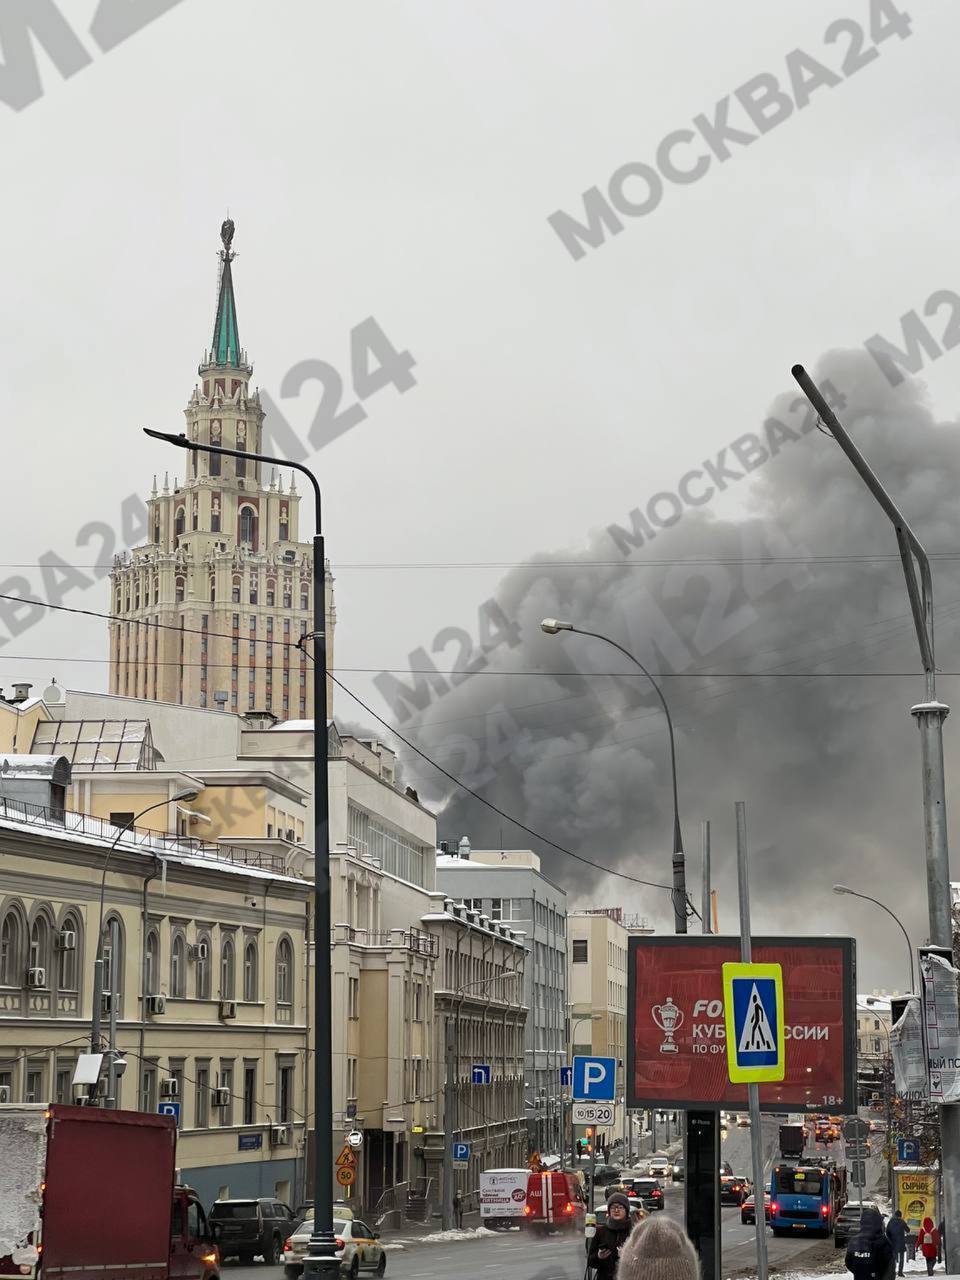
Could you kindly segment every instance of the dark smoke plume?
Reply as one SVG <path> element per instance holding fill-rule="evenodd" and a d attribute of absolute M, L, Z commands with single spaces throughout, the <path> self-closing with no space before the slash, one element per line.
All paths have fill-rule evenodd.
<path fill-rule="evenodd" d="M 815 429 L 790 442 L 739 486 L 750 486 L 750 515 L 735 521 L 688 508 L 680 521 L 624 556 L 606 530 L 593 532 L 584 548 L 535 555 L 536 567 L 508 572 L 496 593 L 504 612 L 519 625 L 519 644 L 493 650 L 485 674 L 470 676 L 404 728 L 417 744 L 507 812 L 596 863 L 660 883 L 669 883 L 672 818 L 666 725 L 650 686 L 610 648 L 575 635 L 543 636 L 538 625 L 544 615 L 565 618 L 620 641 L 653 671 L 680 675 L 662 682 L 676 725 L 688 890 L 699 907 L 700 822 L 712 821 L 714 874 L 723 933 L 737 932 L 733 803 L 746 800 L 751 859 L 754 933 L 849 933 L 857 937 L 861 986 L 905 987 L 907 958 L 889 920 L 873 907 L 830 892 L 838 880 L 884 900 L 903 918 L 917 945 L 928 936 L 921 818 L 919 740 L 908 708 L 924 696 L 923 681 L 893 529 L 831 437 Z M 817 371 L 847 397 L 840 416 L 931 552 L 957 552 L 959 559 L 935 561 L 938 666 L 958 670 L 956 617 L 960 604 L 960 437 L 956 423 L 934 421 L 919 382 L 891 389 L 870 358 L 863 351 L 830 353 Z M 406 770 L 423 798 L 442 803 L 441 836 L 481 847 L 533 847 L 576 906 L 621 904 L 649 918 L 659 931 L 673 929 L 669 894 L 596 872 L 531 838 L 406 754 Z M 946 724 L 948 810 L 957 811 L 956 746 L 953 717 Z M 796 391 L 775 402 L 770 415 L 797 429 Z M 728 672 L 818 673 L 778 679 L 730 678 Z M 958 682 L 942 675 L 938 694 L 949 703 Z M 889 680 L 860 673 L 906 672 Z"/>

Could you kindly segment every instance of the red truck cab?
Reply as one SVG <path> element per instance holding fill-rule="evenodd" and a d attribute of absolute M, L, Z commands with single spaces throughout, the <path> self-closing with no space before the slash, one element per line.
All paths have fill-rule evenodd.
<path fill-rule="evenodd" d="M 49 1106 L 0 1105 L 0 1148 L 8 1157 L 0 1162 L 0 1196 L 6 1208 L 0 1274 L 40 1280 L 89 1280 L 94 1273 L 136 1276 L 137 1280 L 220 1280 L 220 1253 L 195 1191 L 175 1182 L 176 1127 L 172 1117 L 56 1104 Z"/>
<path fill-rule="evenodd" d="M 546 1234 L 552 1230 L 565 1230 L 582 1233 L 585 1226 L 586 1203 L 582 1184 L 577 1174 L 567 1171 L 556 1170 L 548 1172 L 530 1173 L 522 1222 L 524 1229 Z"/>

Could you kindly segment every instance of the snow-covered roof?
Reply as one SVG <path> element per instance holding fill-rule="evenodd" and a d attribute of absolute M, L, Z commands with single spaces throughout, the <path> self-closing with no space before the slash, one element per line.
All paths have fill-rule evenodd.
<path fill-rule="evenodd" d="M 64 757 L 59 754 L 23 754 L 5 753 L 0 756 L 0 776 L 7 778 L 34 779 L 46 779 L 52 777 L 59 763 Z"/>
<path fill-rule="evenodd" d="M 857 1005 L 858 1011 L 865 1012 L 872 1012 L 889 1014 L 891 1010 L 891 1001 L 889 997 L 883 996 L 877 996 L 857 993 Z"/>
<path fill-rule="evenodd" d="M 206 846 L 202 851 L 195 845 L 157 838 L 160 833 L 144 833 L 142 829 L 133 829 L 116 843 L 127 852 L 152 860 L 156 857 L 165 861 L 255 879 L 267 880 L 280 884 L 287 883 L 311 889 L 314 882 L 246 862 L 234 861 L 225 856 L 217 856 L 216 846 Z M 11 813 L 8 805 L 7 811 L 0 819 L 0 830 L 39 834 L 53 840 L 99 849 L 113 847 L 115 836 L 101 836 L 69 829 L 70 818 L 87 817 L 66 812 L 66 825 L 50 822 L 38 822 L 36 818 L 26 813 L 21 821 Z"/>
<path fill-rule="evenodd" d="M 268 731 L 307 731 L 312 732 L 314 729 L 314 719 L 296 719 L 283 721 L 271 726 Z M 327 723 L 328 729 L 334 727 L 334 721 L 328 718 Z"/>

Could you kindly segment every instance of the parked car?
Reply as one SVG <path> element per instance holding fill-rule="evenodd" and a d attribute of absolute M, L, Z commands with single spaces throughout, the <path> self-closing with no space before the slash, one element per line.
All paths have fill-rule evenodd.
<path fill-rule="evenodd" d="M 720 1175 L 733 1175 L 733 1168 L 729 1161 L 723 1160 L 720 1162 L 719 1171 Z"/>
<path fill-rule="evenodd" d="M 875 1201 L 848 1201 L 840 1210 L 835 1220 L 834 1237 L 835 1246 L 839 1248 L 847 1244 L 851 1236 L 855 1235 L 859 1229 L 862 1211 L 868 1208 L 880 1209 Z"/>
<path fill-rule="evenodd" d="M 670 1160 L 667 1156 L 660 1154 L 655 1154 L 649 1159 L 647 1167 L 649 1177 L 658 1178 L 665 1178 L 670 1176 L 672 1165 Z"/>
<path fill-rule="evenodd" d="M 677 1182 L 684 1181 L 684 1161 L 682 1155 L 676 1158 L 673 1164 L 672 1181 Z"/>
<path fill-rule="evenodd" d="M 756 1223 L 756 1204 L 754 1192 L 750 1191 L 741 1203 L 741 1223 L 750 1224 Z M 769 1224 L 772 1214 L 770 1192 L 764 1192 L 764 1205 L 765 1221 Z"/>
<path fill-rule="evenodd" d="M 258 1254 L 268 1265 L 277 1265 L 282 1261 L 283 1244 L 296 1224 L 296 1217 L 288 1206 L 272 1198 L 215 1200 L 208 1215 L 211 1223 L 219 1224 L 219 1242 L 222 1259 L 237 1257 L 242 1265 L 249 1265 Z"/>
<path fill-rule="evenodd" d="M 726 1174 L 720 1176 L 720 1205 L 727 1204 L 740 1205 L 749 1190 L 749 1183 L 747 1179 L 738 1175 Z"/>
<path fill-rule="evenodd" d="M 360 1218 L 337 1218 L 332 1222 L 337 1245 L 336 1257 L 339 1261 L 341 1274 L 354 1280 L 362 1271 L 384 1277 L 386 1269 L 386 1254 L 379 1240 L 379 1233 L 371 1229 Z M 283 1253 L 285 1277 L 292 1279 L 301 1275 L 313 1228 L 313 1208 L 293 1235 L 286 1240 Z"/>
<path fill-rule="evenodd" d="M 750 1127 L 750 1116 L 744 1113 L 740 1113 L 737 1117 L 737 1127 L 743 1128 Z"/>
<path fill-rule="evenodd" d="M 595 1169 L 595 1182 L 598 1186 L 605 1183 L 611 1183 L 620 1179 L 622 1172 L 622 1167 L 610 1164 L 598 1164 Z"/>

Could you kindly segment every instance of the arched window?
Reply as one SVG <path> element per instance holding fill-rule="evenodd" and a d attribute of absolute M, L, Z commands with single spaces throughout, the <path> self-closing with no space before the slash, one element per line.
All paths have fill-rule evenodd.
<path fill-rule="evenodd" d="M 74 992 L 79 990 L 79 974 L 81 970 L 81 930 L 79 917 L 72 912 L 68 912 L 61 920 L 57 970 L 57 984 L 60 991 Z M 72 946 L 64 945 L 72 941 Z"/>
<path fill-rule="evenodd" d="M 257 522 L 255 510 L 248 506 L 243 506 L 239 514 L 238 537 L 240 543 L 249 545 L 256 551 L 256 542 Z"/>
<path fill-rule="evenodd" d="M 185 591 L 185 580 L 182 576 L 175 579 L 175 602 L 183 602 Z"/>
<path fill-rule="evenodd" d="M 174 936 L 171 948 L 170 993 L 171 997 L 182 998 L 186 997 L 186 947 L 184 935 L 178 931 Z"/>
<path fill-rule="evenodd" d="M 235 948 L 233 938 L 227 935 L 222 941 L 221 952 L 220 981 L 220 998 L 224 1000 L 232 1000 L 235 996 Z"/>
<path fill-rule="evenodd" d="M 144 982 L 144 994 L 148 996 L 160 994 L 160 941 L 159 934 L 156 929 L 152 929 L 147 933 Z"/>
<path fill-rule="evenodd" d="M 196 998 L 200 1000 L 209 1000 L 211 996 L 211 959 L 212 943 L 209 933 L 203 932 L 197 934 L 196 966 L 195 973 L 195 990 Z"/>
<path fill-rule="evenodd" d="M 239 457 L 235 459 L 236 470 L 235 473 L 238 478 L 245 478 L 247 473 L 247 462 L 246 458 Z M 242 450 L 246 447 L 242 440 L 238 440 L 237 445 L 238 450 Z"/>
<path fill-rule="evenodd" d="M 309 583 L 305 581 L 301 581 L 300 586 L 300 608 L 304 610 L 309 608 L 310 592 Z"/>
<path fill-rule="evenodd" d="M 174 528 L 175 537 L 179 537 L 184 533 L 185 527 L 185 507 L 179 506 L 176 510 Z"/>
<path fill-rule="evenodd" d="M 249 938 L 244 949 L 243 1000 L 254 1003 L 258 997 L 258 963 L 257 946 L 255 940 Z"/>
<path fill-rule="evenodd" d="M 31 927 L 28 963 L 28 968 L 48 970 L 49 964 L 50 927 L 47 917 L 39 913 L 35 918 Z"/>
<path fill-rule="evenodd" d="M 239 603 L 241 598 L 241 578 L 239 575 L 235 575 L 232 579 L 232 603 Z"/>
<path fill-rule="evenodd" d="M 216 585 L 215 576 L 211 575 L 209 581 L 210 598 L 211 602 L 215 602 L 216 598 Z"/>
<path fill-rule="evenodd" d="M 114 975 L 116 972 L 118 1001 L 122 999 L 123 993 L 124 961 L 124 941 L 122 924 L 117 916 L 105 921 L 103 932 L 103 990 L 106 995 L 114 991 Z M 115 956 L 112 937 L 114 926 L 116 920 L 117 947 Z"/>
<path fill-rule="evenodd" d="M 277 950 L 276 973 L 276 1000 L 278 1005 L 288 1005 L 292 1004 L 293 959 L 292 954 L 292 947 L 289 939 L 285 937 L 280 940 Z"/>
<path fill-rule="evenodd" d="M 21 916 L 11 908 L 4 916 L 0 928 L 0 985 L 20 988 L 23 984 L 23 971 L 21 950 L 22 944 Z"/>

